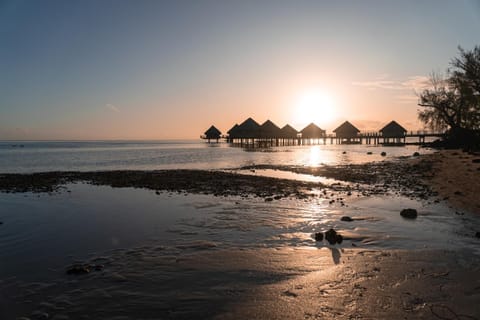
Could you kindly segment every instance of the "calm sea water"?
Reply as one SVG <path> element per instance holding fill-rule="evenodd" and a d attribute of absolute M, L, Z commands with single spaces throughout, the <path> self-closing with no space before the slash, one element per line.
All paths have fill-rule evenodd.
<path fill-rule="evenodd" d="M 476 255 L 480 254 L 477 242 L 473 235 L 480 222 L 480 217 L 466 213 L 460 216 L 444 202 L 436 203 L 411 199 L 400 196 L 385 196 L 363 197 L 359 194 L 338 194 L 334 197 L 345 197 L 346 206 L 321 198 L 308 201 L 284 198 L 274 202 L 265 202 L 263 198 L 220 197 L 166 192 L 158 194 L 151 190 L 95 186 L 78 183 L 67 185 L 69 191 L 56 194 L 0 193 L 0 298 L 0 318 L 15 318 L 28 314 L 45 300 L 44 288 L 53 288 L 62 296 L 74 300 L 76 292 L 69 287 L 75 282 L 65 275 L 65 265 L 95 257 L 108 257 L 119 251 L 127 257 L 141 253 L 142 247 L 167 248 L 158 252 L 159 256 L 180 255 L 209 250 L 237 248 L 323 247 L 329 244 L 314 242 L 312 234 L 334 228 L 347 238 L 338 248 L 383 249 L 433 249 L 466 250 Z M 413 146 L 391 147 L 360 145 L 329 145 L 277 147 L 252 151 L 230 146 L 226 143 L 210 144 L 198 141 L 56 142 L 25 142 L 2 141 L 0 145 L 0 173 L 15 172 L 34 172 L 66 170 L 168 169 L 183 168 L 208 169 L 225 169 L 257 164 L 318 166 L 324 164 L 343 164 L 390 160 L 400 156 L 410 156 L 415 152 L 426 153 L 431 151 Z M 420 217 L 412 221 L 404 219 L 398 214 L 402 208 L 417 208 Z M 283 178 L 319 179 L 320 178 L 283 172 Z M 359 219 L 352 222 L 345 222 L 340 219 L 344 214 Z M 267 169 L 263 174 L 277 176 L 278 172 L 271 173 Z M 387 157 L 381 157 L 380 152 L 387 152 Z M 78 311 L 82 315 L 81 305 L 77 305 Z"/>
<path fill-rule="evenodd" d="M 247 165 L 262 164 L 319 166 L 323 164 L 343 164 L 385 160 L 400 156 L 411 155 L 420 149 L 416 146 L 389 147 L 366 145 L 329 145 L 276 147 L 251 150 L 233 147 L 226 143 L 210 144 L 197 140 L 179 140 L 175 141 L 21 141 L 0 141 L 0 173 L 36 172 L 55 171 L 91 171 L 124 169 L 139 170 L 170 169 L 216 169 L 235 168 Z M 382 151 L 388 152 L 386 157 L 379 156 Z M 422 148 L 421 153 L 429 152 Z M 366 154 L 372 152 L 371 156 Z"/>

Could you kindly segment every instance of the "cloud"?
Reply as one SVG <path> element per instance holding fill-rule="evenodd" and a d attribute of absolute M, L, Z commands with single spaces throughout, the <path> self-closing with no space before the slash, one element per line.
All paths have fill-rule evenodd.
<path fill-rule="evenodd" d="M 410 94 L 398 95 L 393 98 L 398 102 L 404 104 L 414 104 L 418 103 L 419 97 L 416 95 L 412 93 L 413 94 Z"/>
<path fill-rule="evenodd" d="M 106 108 L 112 111 L 116 112 L 120 112 L 120 111 L 115 105 L 111 104 L 106 104 L 105 107 Z"/>
<path fill-rule="evenodd" d="M 409 90 L 420 91 L 428 87 L 430 82 L 429 77 L 418 75 L 408 77 L 406 80 L 400 81 L 390 80 L 388 75 L 382 74 L 372 80 L 362 81 L 356 81 L 352 82 L 352 85 L 357 86 L 364 87 L 370 90 L 384 89 L 385 90 Z"/>
<path fill-rule="evenodd" d="M 402 85 L 406 88 L 414 89 L 416 91 L 421 91 L 431 86 L 430 78 L 425 76 L 412 76 L 402 83 Z"/>

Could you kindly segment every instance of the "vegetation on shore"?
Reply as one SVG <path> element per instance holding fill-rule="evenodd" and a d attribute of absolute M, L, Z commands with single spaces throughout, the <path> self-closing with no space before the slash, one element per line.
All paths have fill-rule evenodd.
<path fill-rule="evenodd" d="M 430 88 L 424 90 L 419 95 L 419 101 L 418 105 L 422 107 L 418 114 L 419 119 L 432 129 L 439 130 L 446 130 L 448 134 L 443 144 L 444 147 L 455 148 L 461 147 L 469 149 L 480 149 L 480 46 L 476 46 L 470 52 L 459 47 L 459 57 L 454 58 L 451 62 L 445 77 L 434 73 L 430 78 Z"/>

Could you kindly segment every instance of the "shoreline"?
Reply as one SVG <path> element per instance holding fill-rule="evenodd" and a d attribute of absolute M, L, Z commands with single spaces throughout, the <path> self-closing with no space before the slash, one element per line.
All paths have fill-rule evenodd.
<path fill-rule="evenodd" d="M 26 310 L 22 299 L 5 298 L 5 316 L 24 315 L 41 316 L 45 314 L 64 319 L 75 319 L 85 317 L 148 319 L 166 318 L 171 319 L 201 318 L 216 319 L 307 319 L 328 318 L 349 319 L 353 318 L 386 319 L 406 318 L 477 319 L 480 315 L 476 302 L 480 299 L 479 258 L 468 253 L 439 250 L 406 251 L 402 250 L 374 250 L 303 247 L 235 249 L 206 248 L 197 252 L 179 251 L 168 247 L 145 246 L 134 249 L 116 250 L 106 255 L 92 257 L 84 263 L 102 266 L 101 270 L 78 275 L 64 275 L 47 284 L 35 283 L 23 285 L 29 292 L 16 295 L 35 302 Z M 127 303 L 130 308 L 123 308 L 121 303 Z"/>
<path fill-rule="evenodd" d="M 183 319 L 193 317 L 223 319 L 253 318 L 300 319 L 329 318 L 349 319 L 354 317 L 379 318 L 480 318 L 476 302 L 480 297 L 480 283 L 476 276 L 479 271 L 479 256 L 467 250 L 427 249 L 371 249 L 358 247 L 344 248 L 317 242 L 309 246 L 277 246 L 223 247 L 207 239 L 190 234 L 192 245 L 169 245 L 154 241 L 137 247 L 114 249 L 74 261 L 93 270 L 86 273 L 66 274 L 64 269 L 57 269 L 55 279 L 47 283 L 18 283 L 13 279 L 0 281 L 0 310 L 5 310 L 4 317 L 49 315 L 74 319 L 84 316 L 130 317 Z M 465 174 L 474 180 L 473 169 L 478 176 L 476 157 L 456 151 L 441 151 L 432 154 L 364 164 L 315 168 L 286 166 L 254 166 L 239 169 L 246 170 L 271 169 L 331 178 L 339 182 L 331 184 L 240 174 L 233 172 L 198 170 L 117 171 L 93 172 L 55 172 L 24 174 L 0 174 L 0 193 L 47 193 L 68 192 L 69 183 L 82 183 L 120 188 L 136 188 L 172 192 L 263 198 L 267 201 L 275 201 L 285 197 L 300 199 L 319 197 L 336 199 L 340 193 L 347 203 L 355 196 L 405 196 L 419 201 L 440 202 L 450 192 L 454 192 L 464 178 L 457 162 L 465 165 Z M 475 202 L 476 185 L 468 181 L 472 187 L 459 196 L 461 206 L 467 198 Z M 455 178 L 445 179 L 446 173 L 453 173 Z M 2 296 L 3 290 L 16 293 Z M 127 309 L 118 307 L 125 303 L 129 305 Z M 447 218 L 460 219 L 452 214 Z M 449 188 L 442 188 L 444 181 Z"/>
<path fill-rule="evenodd" d="M 421 200 L 446 201 L 453 209 L 469 211 L 476 214 L 480 213 L 480 198 L 476 195 L 480 187 L 480 156 L 463 152 L 459 150 L 442 150 L 416 157 L 401 157 L 394 160 L 356 164 L 315 167 L 309 167 L 285 165 L 256 165 L 224 170 L 197 170 L 183 169 L 161 170 L 130 170 L 75 172 L 48 172 L 23 174 L 9 173 L 0 174 L 0 192 L 11 193 L 25 192 L 42 193 L 50 193 L 61 192 L 66 184 L 81 182 L 94 185 L 103 185 L 119 188 L 131 187 L 148 189 L 156 191 L 181 192 L 222 196 L 262 197 L 269 200 L 286 197 L 307 198 L 315 195 L 312 190 L 326 189 L 349 194 L 356 192 L 365 196 L 376 195 L 400 195 Z M 333 179 L 335 183 L 327 184 L 298 180 L 237 173 L 238 170 L 275 170 Z"/>
<path fill-rule="evenodd" d="M 480 155 L 466 152 L 462 152 L 462 150 L 442 150 L 437 152 L 423 156 L 425 160 L 432 163 L 432 172 L 431 176 L 425 178 L 425 182 L 430 185 L 431 190 L 439 194 L 440 198 L 447 201 L 453 208 L 460 210 L 466 210 L 475 214 L 480 214 L 480 198 L 478 193 L 480 192 Z M 464 212 L 458 212 L 460 215 Z"/>
<path fill-rule="evenodd" d="M 123 170 L 101 171 L 61 171 L 30 173 L 0 173 L 0 192 L 11 193 L 31 192 L 36 193 L 48 193 L 61 192 L 64 184 L 82 182 L 89 184 L 110 186 L 116 188 L 132 187 L 160 191 L 185 192 L 226 196 L 246 196 L 253 195 L 261 197 L 268 197 L 277 195 L 286 196 L 295 196 L 301 198 L 312 195 L 311 190 L 327 188 L 336 191 L 356 191 L 365 195 L 385 194 L 394 193 L 426 199 L 437 194 L 431 192 L 423 180 L 431 172 L 432 162 L 424 161 L 413 165 L 403 159 L 399 161 L 372 162 L 365 164 L 357 164 L 316 167 L 306 167 L 275 165 L 257 165 L 233 169 L 213 170 L 180 169 L 164 170 Z M 335 182 L 329 184 L 293 179 L 238 173 L 239 169 L 252 171 L 268 169 L 290 172 L 296 174 L 303 174 L 330 179 Z"/>

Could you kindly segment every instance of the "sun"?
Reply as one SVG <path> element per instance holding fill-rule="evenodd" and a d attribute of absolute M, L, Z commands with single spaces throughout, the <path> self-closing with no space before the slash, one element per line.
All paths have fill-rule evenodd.
<path fill-rule="evenodd" d="M 307 124 L 313 122 L 320 125 L 324 125 L 334 120 L 335 116 L 335 112 L 333 100 L 330 95 L 319 89 L 311 89 L 305 91 L 297 96 L 294 107 L 295 116 L 298 123 Z"/>

